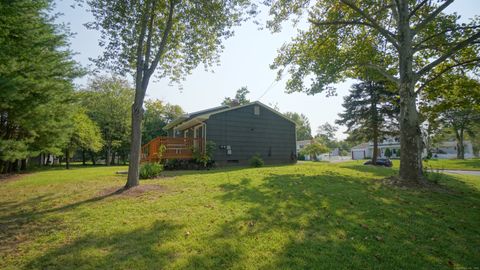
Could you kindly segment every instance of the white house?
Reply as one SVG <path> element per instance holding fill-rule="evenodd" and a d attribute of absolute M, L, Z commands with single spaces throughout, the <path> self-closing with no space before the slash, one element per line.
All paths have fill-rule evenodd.
<path fill-rule="evenodd" d="M 434 158 L 447 159 L 453 159 L 457 158 L 457 145 L 456 141 L 446 141 L 441 143 L 440 144 L 439 142 L 438 147 L 434 147 L 432 150 L 432 157 Z M 471 142 L 469 141 L 464 141 L 464 157 L 467 158 L 473 158 L 474 156 L 473 147 Z"/>
<path fill-rule="evenodd" d="M 339 157 L 340 155 L 340 150 L 339 148 L 335 148 L 329 153 L 321 154 L 317 156 L 317 160 L 329 160 L 333 158 L 331 157 Z M 302 149 L 313 142 L 313 140 L 304 140 L 300 141 L 297 141 L 296 143 L 296 147 L 297 157 L 298 155 Z M 305 160 L 311 160 L 311 157 L 307 155 L 305 156 Z"/>
<path fill-rule="evenodd" d="M 398 154 L 400 147 L 400 143 L 398 138 L 392 138 L 388 138 L 378 143 L 379 157 L 385 157 L 385 152 L 387 148 L 390 149 L 392 158 L 396 158 L 400 156 Z M 373 155 L 373 142 L 369 142 L 367 143 L 363 143 L 353 147 L 351 150 L 351 155 L 353 160 L 360 159 L 370 159 Z"/>
<path fill-rule="evenodd" d="M 444 141 L 446 142 L 439 143 L 437 147 L 433 148 L 432 155 L 433 158 L 448 159 L 456 158 L 457 152 L 456 145 L 456 141 Z M 384 159 L 386 148 L 390 149 L 392 158 L 398 158 L 399 156 L 400 145 L 399 138 L 388 138 L 378 143 L 379 157 Z M 372 158 L 373 154 L 373 142 L 369 142 L 367 143 L 363 143 L 353 147 L 351 150 L 351 155 L 353 160 L 364 159 L 368 159 Z M 470 141 L 464 141 L 465 151 L 465 158 L 473 158 L 473 149 L 472 145 Z M 423 154 L 423 157 L 427 155 L 425 148 Z"/>

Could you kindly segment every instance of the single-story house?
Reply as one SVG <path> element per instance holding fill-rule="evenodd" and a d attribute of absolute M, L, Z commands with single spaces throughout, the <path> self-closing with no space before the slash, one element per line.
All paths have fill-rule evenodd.
<path fill-rule="evenodd" d="M 158 159 L 155 155 L 158 151 L 158 145 L 164 145 L 166 149 L 161 159 L 192 159 L 192 149 L 204 151 L 208 141 L 215 145 L 213 152 L 213 159 L 217 165 L 238 164 L 248 164 L 250 159 L 257 154 L 268 164 L 292 163 L 296 161 L 296 134 L 295 123 L 280 113 L 260 102 L 256 101 L 248 104 L 234 107 L 220 106 L 184 115 L 170 122 L 164 129 L 168 132 L 168 137 L 158 137 L 143 147 L 142 160 Z"/>
<path fill-rule="evenodd" d="M 457 146 L 455 141 L 446 141 L 438 144 L 438 147 L 432 148 L 432 157 L 435 158 L 445 159 L 448 158 L 456 158 L 457 150 L 456 148 Z M 392 159 L 393 158 L 399 158 L 400 144 L 399 138 L 391 137 L 379 142 L 378 146 L 379 156 L 381 158 L 386 158 L 385 153 L 387 149 L 390 149 Z M 373 154 L 373 142 L 369 142 L 360 144 L 351 148 L 351 153 L 352 159 L 356 160 L 361 159 L 368 159 L 372 158 Z M 473 148 L 471 142 L 466 141 L 464 142 L 465 148 L 465 158 L 473 158 Z M 425 148 L 422 155 L 425 156 L 427 155 Z"/>
<path fill-rule="evenodd" d="M 332 152 L 317 155 L 317 160 L 328 160 L 332 158 L 333 157 L 339 157 L 340 155 L 340 148 L 336 148 L 331 151 Z M 315 140 L 311 139 L 309 140 L 305 140 L 297 141 L 296 144 L 296 150 L 297 156 L 299 155 L 302 149 L 314 142 L 314 141 Z M 303 158 L 307 161 L 312 160 L 312 156 L 308 155 L 307 155 Z"/>

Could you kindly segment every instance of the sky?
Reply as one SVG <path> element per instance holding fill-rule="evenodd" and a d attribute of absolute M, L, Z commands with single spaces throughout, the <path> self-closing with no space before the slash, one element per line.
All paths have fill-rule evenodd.
<path fill-rule="evenodd" d="M 276 70 L 272 70 L 268 67 L 272 64 L 279 48 L 296 36 L 298 29 L 289 24 L 284 25 L 282 32 L 273 34 L 267 29 L 260 30 L 253 22 L 248 22 L 234 29 L 236 34 L 224 42 L 225 48 L 220 59 L 220 65 L 213 68 L 214 72 L 205 71 L 202 65 L 193 71 L 182 84 L 182 90 L 176 85 L 170 85 L 167 79 L 154 79 L 150 83 L 147 93 L 147 98 L 160 99 L 166 102 L 179 105 L 187 112 L 192 112 L 218 106 L 225 97 L 233 97 L 237 89 L 243 86 L 247 86 L 250 93 L 248 97 L 251 101 L 258 100 L 265 104 L 277 106 L 281 112 L 298 112 L 306 115 L 310 121 L 313 135 L 315 135 L 318 126 L 326 122 L 333 124 L 343 110 L 342 104 L 344 96 L 348 94 L 350 86 L 355 82 L 351 79 L 336 85 L 337 96 L 327 97 L 321 93 L 313 96 L 302 93 L 284 93 L 287 76 L 276 82 Z M 75 34 L 71 39 L 71 49 L 77 54 L 73 57 L 83 66 L 87 67 L 93 65 L 89 59 L 98 57 L 104 50 L 98 45 L 99 33 L 93 30 L 86 29 L 83 24 L 93 20 L 91 14 L 83 8 L 72 8 L 72 0 L 57 0 L 54 11 L 64 14 L 56 21 L 68 24 L 71 31 Z M 446 11 L 447 13 L 456 12 L 465 20 L 480 14 L 480 0 L 456 0 Z M 337 134 L 338 139 L 346 139 L 345 127 L 339 127 Z M 87 84 L 88 76 L 75 82 L 80 86 Z M 265 22 L 268 15 L 264 12 L 259 15 L 258 20 Z"/>

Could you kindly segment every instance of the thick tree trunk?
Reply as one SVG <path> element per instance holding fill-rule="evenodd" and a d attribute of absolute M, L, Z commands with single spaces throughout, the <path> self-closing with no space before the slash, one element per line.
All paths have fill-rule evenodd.
<path fill-rule="evenodd" d="M 142 101 L 139 105 L 136 100 L 132 107 L 132 122 L 131 145 L 130 156 L 127 182 L 124 188 L 128 188 L 136 186 L 139 184 L 139 166 L 140 162 L 141 140 L 141 123 L 143 115 Z"/>
<path fill-rule="evenodd" d="M 65 151 L 65 157 L 66 169 L 70 169 L 69 156 L 69 151 L 68 146 Z"/>
<path fill-rule="evenodd" d="M 419 117 L 416 105 L 416 99 L 415 86 L 416 78 L 413 69 L 413 50 L 412 45 L 413 33 L 409 25 L 409 10 L 407 1 L 399 1 L 401 6 L 399 13 L 399 68 L 400 78 L 399 83 L 400 105 L 400 114 L 399 118 L 400 128 L 400 147 L 401 151 L 400 162 L 400 177 L 403 181 L 422 182 L 423 178 L 423 172 L 421 155 L 422 149 L 422 144 L 421 133 L 419 123 Z"/>
<path fill-rule="evenodd" d="M 116 153 L 114 150 L 111 155 L 111 165 L 115 165 Z"/>

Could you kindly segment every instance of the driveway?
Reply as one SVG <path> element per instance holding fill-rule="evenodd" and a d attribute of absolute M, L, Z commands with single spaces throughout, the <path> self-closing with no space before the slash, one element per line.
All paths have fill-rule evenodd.
<path fill-rule="evenodd" d="M 473 175 L 480 176 L 480 171 L 476 171 L 460 170 L 439 170 L 439 172 L 454 174 L 469 175 Z M 437 172 L 437 170 L 430 170 L 433 172 Z"/>

